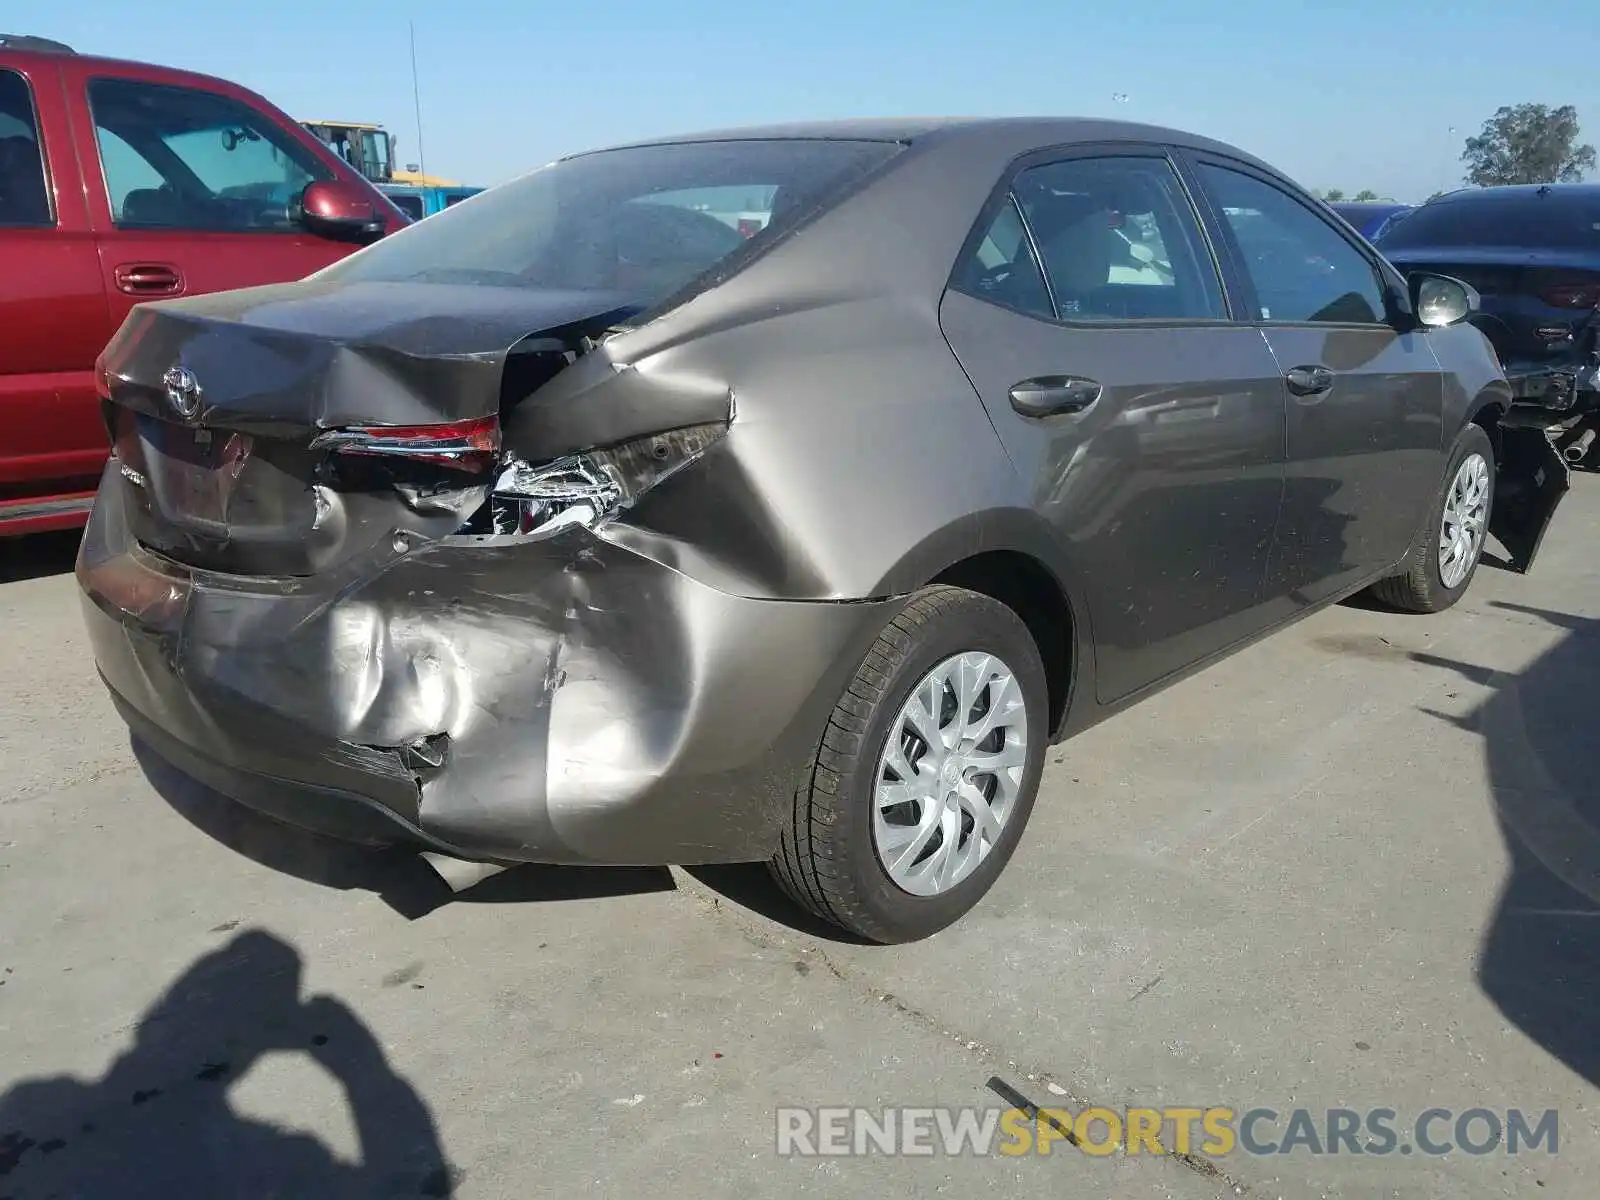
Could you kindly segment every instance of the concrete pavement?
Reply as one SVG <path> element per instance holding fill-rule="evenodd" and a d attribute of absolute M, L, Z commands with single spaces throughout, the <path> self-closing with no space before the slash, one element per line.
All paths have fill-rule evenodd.
<path fill-rule="evenodd" d="M 1600 1183 L 1594 1112 L 1600 1069 L 1600 792 L 1591 763 L 1600 676 L 1600 591 L 1591 533 L 1600 527 L 1600 483 L 1579 477 L 1531 578 L 1485 568 L 1457 610 L 1426 619 L 1345 606 L 1318 615 L 1055 750 L 1019 856 L 978 911 L 927 943 L 888 949 L 847 945 L 811 928 L 748 868 L 612 872 L 531 868 L 505 874 L 446 904 L 416 861 L 323 844 L 249 816 L 134 754 L 93 673 L 80 629 L 65 540 L 4 548 L 0 605 L 6 685 L 0 713 L 0 1197 L 230 1194 L 243 1174 L 297 1196 L 763 1195 L 1592 1197 Z M 1089 1156 L 1060 1143 L 1048 1157 L 778 1158 L 773 1149 L 777 1105 L 999 1105 L 986 1081 L 998 1075 L 1041 1104 L 1295 1110 L 1394 1108 L 1402 1134 L 1426 1108 L 1560 1111 L 1559 1153 L 1363 1155 Z"/>

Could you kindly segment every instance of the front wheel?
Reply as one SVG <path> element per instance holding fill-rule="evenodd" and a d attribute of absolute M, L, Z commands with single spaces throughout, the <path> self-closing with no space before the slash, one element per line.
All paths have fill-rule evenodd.
<path fill-rule="evenodd" d="M 1478 567 L 1487 533 L 1494 496 L 1495 462 L 1493 446 L 1484 428 L 1470 423 L 1459 434 L 1448 459 L 1442 485 L 1425 525 L 1404 562 L 1402 573 L 1378 582 L 1371 590 L 1378 599 L 1402 610 L 1420 613 L 1435 613 L 1451 607 L 1464 595 Z"/>
<path fill-rule="evenodd" d="M 1034 803 L 1049 735 L 1046 678 L 1034 637 L 1014 611 L 984 594 L 936 585 L 917 593 L 878 637 L 831 715 L 808 785 L 800 790 L 770 870 L 785 891 L 809 910 L 863 938 L 880 943 L 908 942 L 928 936 L 959 919 L 986 894 L 1015 849 Z"/>

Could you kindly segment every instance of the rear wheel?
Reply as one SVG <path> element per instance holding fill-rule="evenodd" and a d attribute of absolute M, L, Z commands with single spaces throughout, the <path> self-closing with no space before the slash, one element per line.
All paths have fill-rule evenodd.
<path fill-rule="evenodd" d="M 884 943 L 913 941 L 943 929 L 971 909 L 989 889 L 1014 851 L 1034 802 L 1049 734 L 1046 678 L 1037 647 L 1026 626 L 1012 610 L 985 595 L 945 585 L 919 591 L 878 637 L 831 716 L 808 785 L 801 789 L 770 870 L 788 894 L 812 912 L 866 939 Z"/>
<path fill-rule="evenodd" d="M 1371 589 L 1379 600 L 1406 611 L 1431 614 L 1448 608 L 1464 595 L 1478 567 L 1487 533 L 1494 495 L 1495 463 L 1493 446 L 1485 430 L 1471 423 L 1463 429 L 1451 451 L 1441 489 L 1426 522 L 1404 563 L 1404 573 L 1382 580 Z"/>

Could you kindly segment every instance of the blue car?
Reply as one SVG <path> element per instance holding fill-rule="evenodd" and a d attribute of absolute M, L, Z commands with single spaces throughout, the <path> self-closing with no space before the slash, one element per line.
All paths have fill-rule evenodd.
<path fill-rule="evenodd" d="M 1375 241 L 1397 222 L 1413 211 L 1415 206 L 1386 201 L 1333 202 L 1329 206 L 1342 218 L 1370 241 Z"/>
<path fill-rule="evenodd" d="M 379 185 L 380 190 L 415 222 L 436 213 L 484 190 L 480 187 L 462 186 L 422 186 L 406 184 L 387 183 Z"/>

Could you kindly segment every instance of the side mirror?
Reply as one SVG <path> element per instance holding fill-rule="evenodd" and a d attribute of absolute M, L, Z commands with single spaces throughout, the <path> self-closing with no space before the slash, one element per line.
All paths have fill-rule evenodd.
<path fill-rule="evenodd" d="M 385 234 L 386 225 L 381 212 L 364 190 L 341 180 L 313 182 L 306 187 L 300 198 L 297 215 L 298 222 L 314 234 L 336 240 L 364 242 L 375 240 Z"/>
<path fill-rule="evenodd" d="M 1446 327 L 1460 323 L 1479 311 L 1481 302 L 1478 292 L 1468 284 L 1452 277 L 1426 273 L 1415 273 L 1408 278 L 1413 313 L 1418 324 L 1425 327 Z"/>

